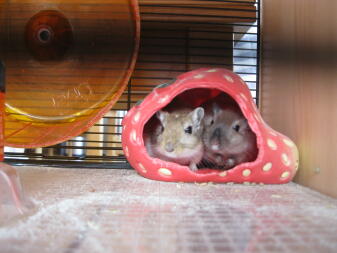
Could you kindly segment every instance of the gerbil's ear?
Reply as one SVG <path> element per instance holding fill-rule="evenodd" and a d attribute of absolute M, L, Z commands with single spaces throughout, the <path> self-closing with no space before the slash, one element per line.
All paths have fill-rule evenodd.
<path fill-rule="evenodd" d="M 156 116 L 160 121 L 162 124 L 163 126 L 165 122 L 166 117 L 167 119 L 168 112 L 161 111 L 157 111 Z"/>
<path fill-rule="evenodd" d="M 192 111 L 192 119 L 193 123 L 195 123 L 199 124 L 203 118 L 204 116 L 204 109 L 202 107 L 198 107 Z"/>

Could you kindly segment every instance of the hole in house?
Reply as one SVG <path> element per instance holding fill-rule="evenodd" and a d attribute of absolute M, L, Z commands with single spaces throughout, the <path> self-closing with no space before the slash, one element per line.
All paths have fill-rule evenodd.
<path fill-rule="evenodd" d="M 217 89 L 196 88 L 185 91 L 173 99 L 169 104 L 153 115 L 144 127 L 143 135 L 145 146 L 149 155 L 164 160 L 188 166 L 193 170 L 194 162 L 199 172 L 208 173 L 206 169 L 217 170 L 228 170 L 233 168 L 242 163 L 255 161 L 258 154 L 256 138 L 255 134 L 251 129 L 238 104 L 231 96 Z M 204 113 L 201 122 L 204 128 L 198 129 L 198 111 L 201 106 Z"/>

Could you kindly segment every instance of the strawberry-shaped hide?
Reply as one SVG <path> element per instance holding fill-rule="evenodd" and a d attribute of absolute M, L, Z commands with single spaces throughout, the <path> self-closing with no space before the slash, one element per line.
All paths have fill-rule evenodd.
<path fill-rule="evenodd" d="M 139 174 L 147 178 L 156 180 L 180 182 L 209 182 L 224 183 L 228 182 L 243 183 L 247 182 L 254 183 L 280 184 L 290 182 L 298 169 L 298 151 L 296 145 L 287 137 L 268 126 L 263 120 L 256 106 L 246 83 L 236 74 L 229 70 L 217 68 L 213 69 L 204 68 L 181 74 L 173 83 L 158 86 L 140 103 L 133 107 L 123 119 L 123 125 L 122 142 L 124 153 L 131 166 L 136 169 Z M 153 157 L 149 155 L 144 143 L 144 133 L 154 120 L 157 112 L 164 108 L 171 111 L 178 102 L 187 102 L 193 109 L 198 107 L 221 93 L 226 94 L 238 105 L 250 128 L 256 136 L 256 155 L 252 161 L 241 163 L 228 170 L 224 170 L 216 168 L 206 168 L 195 170 L 190 169 L 188 165 L 183 165 Z"/>

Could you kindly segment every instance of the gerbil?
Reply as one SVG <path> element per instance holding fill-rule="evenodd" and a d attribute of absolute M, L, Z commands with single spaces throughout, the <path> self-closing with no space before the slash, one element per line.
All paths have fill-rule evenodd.
<path fill-rule="evenodd" d="M 232 168 L 241 163 L 248 162 L 253 160 L 257 157 L 256 136 L 251 130 L 246 119 L 243 115 L 238 105 L 229 100 L 227 95 L 220 95 L 207 102 L 203 106 L 205 109 L 205 116 L 204 120 L 205 128 L 203 136 L 203 140 L 205 152 L 203 158 L 203 165 L 207 167 L 222 169 L 226 170 Z"/>
<path fill-rule="evenodd" d="M 190 169 L 194 171 L 197 170 L 197 164 L 201 161 L 203 154 L 203 146 L 202 139 L 204 110 L 201 106 L 194 109 L 180 109 L 172 112 L 162 111 L 158 111 L 155 116 L 159 120 L 159 124 L 157 124 L 152 129 L 150 133 L 145 136 L 145 145 L 150 156 L 177 163 L 181 165 L 189 165 Z"/>

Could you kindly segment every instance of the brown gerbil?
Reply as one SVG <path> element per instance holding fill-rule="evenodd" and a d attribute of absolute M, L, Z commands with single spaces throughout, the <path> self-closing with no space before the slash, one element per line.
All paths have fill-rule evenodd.
<path fill-rule="evenodd" d="M 197 164 L 201 161 L 203 154 L 203 144 L 202 140 L 203 124 L 204 110 L 201 106 L 194 109 L 180 109 L 171 112 L 163 111 L 156 112 L 156 116 L 159 120 L 159 124 L 156 125 L 152 131 L 145 136 L 145 145 L 150 156 L 162 159 L 162 160 L 174 162 L 183 165 L 188 165 L 192 171 L 197 170 Z"/>

